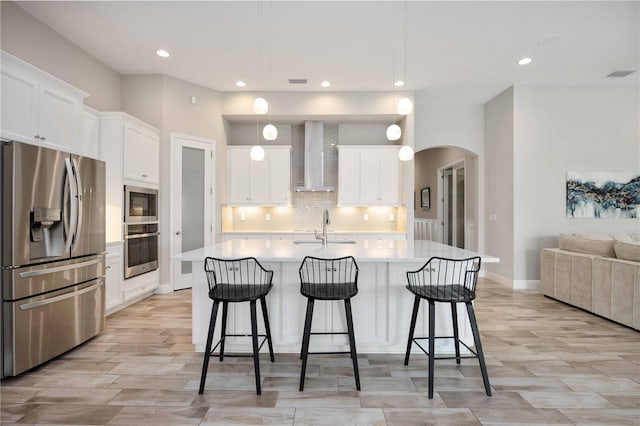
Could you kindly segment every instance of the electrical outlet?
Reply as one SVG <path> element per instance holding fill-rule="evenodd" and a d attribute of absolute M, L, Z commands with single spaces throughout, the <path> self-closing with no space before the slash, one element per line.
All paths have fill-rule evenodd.
<path fill-rule="evenodd" d="M 265 220 L 267 221 L 271 221 L 271 215 L 270 213 L 266 213 L 265 216 Z"/>
<path fill-rule="evenodd" d="M 388 219 L 388 220 L 392 222 L 395 221 L 395 218 L 394 214 L 389 214 Z"/>
<path fill-rule="evenodd" d="M 497 216 L 494 212 L 494 214 L 490 214 L 489 217 L 489 221 L 492 222 L 497 222 Z"/>
<path fill-rule="evenodd" d="M 368 221 L 369 217 L 367 213 L 363 214 L 363 221 Z"/>
<path fill-rule="evenodd" d="M 244 213 L 241 213 L 240 216 L 240 221 L 245 221 L 246 219 L 246 217 Z"/>

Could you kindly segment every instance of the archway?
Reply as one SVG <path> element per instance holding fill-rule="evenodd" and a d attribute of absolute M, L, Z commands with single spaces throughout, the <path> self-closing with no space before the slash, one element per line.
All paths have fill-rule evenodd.
<path fill-rule="evenodd" d="M 429 148 L 416 153 L 414 165 L 414 186 L 416 194 L 414 213 L 414 239 L 428 239 L 476 251 L 478 247 L 478 182 L 478 155 L 470 151 L 457 147 L 443 146 Z"/>

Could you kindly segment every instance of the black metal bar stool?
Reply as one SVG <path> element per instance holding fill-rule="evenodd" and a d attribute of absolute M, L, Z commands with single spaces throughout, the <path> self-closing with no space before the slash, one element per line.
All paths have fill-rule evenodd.
<path fill-rule="evenodd" d="M 308 298 L 301 354 L 302 364 L 299 390 L 303 392 L 308 354 L 350 354 L 352 358 L 356 387 L 360 391 L 360 383 L 351 307 L 351 298 L 357 294 L 358 290 L 357 286 L 358 268 L 355 259 L 351 256 L 333 259 L 325 259 L 307 256 L 303 261 L 299 269 L 301 285 L 301 294 Z M 312 319 L 315 300 L 324 300 L 329 301 L 344 300 L 346 314 L 347 332 L 311 332 Z M 347 334 L 349 338 L 350 352 L 309 352 L 310 335 L 325 335 L 327 334 Z"/>
<path fill-rule="evenodd" d="M 415 295 L 413 310 L 404 365 L 408 365 L 412 343 L 416 344 L 429 357 L 429 368 L 428 395 L 429 399 L 433 399 L 434 367 L 434 360 L 439 359 L 455 359 L 458 365 L 462 358 L 478 358 L 485 388 L 486 394 L 491 397 L 491 391 L 477 324 L 472 302 L 475 298 L 475 288 L 482 258 L 476 257 L 465 259 L 449 259 L 437 257 L 432 257 L 421 269 L 407 273 L 408 284 L 406 288 Z M 453 330 L 453 336 L 435 336 L 435 302 L 449 303 L 451 307 Z M 459 339 L 456 303 L 465 303 L 471 325 L 476 351 L 472 349 Z M 420 299 L 427 299 L 429 306 L 429 336 L 414 338 L 414 334 Z M 454 339 L 455 356 L 435 356 L 435 339 Z M 460 343 L 466 347 L 473 355 L 460 356 Z M 428 351 L 417 340 L 428 339 Z"/>
<path fill-rule="evenodd" d="M 251 333 L 253 349 L 253 354 L 228 354 L 227 357 L 253 357 L 257 394 L 261 395 L 259 352 L 266 340 L 268 344 L 271 362 L 275 362 L 266 302 L 265 298 L 272 286 L 273 271 L 266 270 L 255 258 L 247 258 L 228 260 L 206 257 L 204 267 L 209 287 L 209 297 L 213 302 L 199 391 L 199 395 L 204 392 L 205 383 L 210 357 L 215 349 L 220 346 L 219 360 L 223 362 L 225 341 L 226 337 L 245 337 L 249 335 L 237 334 L 226 334 L 226 326 L 228 303 L 250 302 L 251 324 Z M 223 307 L 221 338 L 212 349 L 213 337 L 218 308 L 222 301 Z M 260 300 L 265 328 L 265 334 L 258 334 L 257 324 L 256 305 L 256 300 Z M 262 343 L 258 344 L 258 337 L 263 337 Z"/>

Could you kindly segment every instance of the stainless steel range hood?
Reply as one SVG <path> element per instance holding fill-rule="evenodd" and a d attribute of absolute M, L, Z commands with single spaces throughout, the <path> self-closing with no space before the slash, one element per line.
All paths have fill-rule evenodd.
<path fill-rule="evenodd" d="M 293 187 L 296 192 L 331 192 L 336 189 L 332 186 L 325 186 L 324 181 L 324 163 L 325 159 L 324 146 L 324 122 L 320 121 L 305 121 L 304 168 L 304 186 Z"/>

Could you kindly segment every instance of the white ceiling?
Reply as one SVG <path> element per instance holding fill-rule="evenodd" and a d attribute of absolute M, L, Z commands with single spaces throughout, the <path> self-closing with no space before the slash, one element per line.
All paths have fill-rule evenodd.
<path fill-rule="evenodd" d="M 606 75 L 616 70 L 638 70 L 640 53 L 639 2 L 544 1 L 540 2 L 431 2 L 427 1 L 329 2 L 306 1 L 270 2 L 112 2 L 75 1 L 71 2 L 17 2 L 19 6 L 121 74 L 166 74 L 223 92 L 256 90 L 258 76 L 261 90 L 286 91 L 321 91 L 320 82 L 329 79 L 332 91 L 389 91 L 393 89 L 394 27 L 395 31 L 395 78 L 404 77 L 404 29 L 406 28 L 406 90 L 417 91 L 426 102 L 484 103 L 512 84 L 588 85 L 610 84 L 637 85 L 639 72 L 620 79 L 606 79 Z M 262 69 L 258 71 L 258 21 L 261 27 Z M 309 83 L 304 86 L 289 86 L 287 78 L 307 78 Z M 172 57 L 163 60 L 154 54 L 159 47 L 168 50 Z M 525 67 L 515 64 L 523 56 L 533 57 L 533 63 Z M 233 84 L 240 79 L 247 82 L 247 87 L 241 90 Z M 406 27 L 403 11 L 407 7 Z"/>

